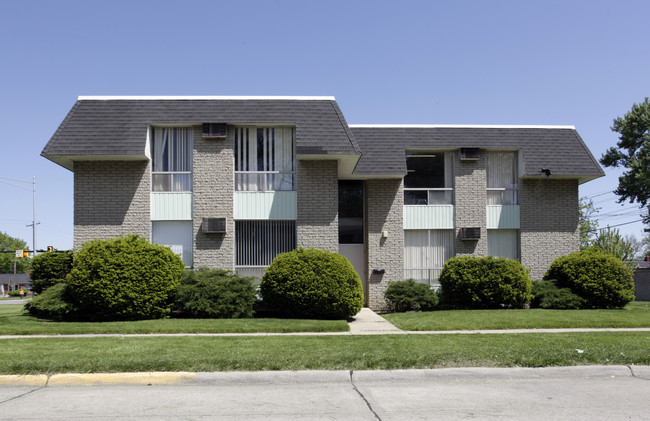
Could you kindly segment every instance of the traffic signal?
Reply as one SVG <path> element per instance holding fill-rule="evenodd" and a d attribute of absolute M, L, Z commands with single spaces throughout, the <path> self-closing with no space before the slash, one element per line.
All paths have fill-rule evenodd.
<path fill-rule="evenodd" d="M 28 258 L 29 256 L 29 251 L 27 250 L 23 250 L 23 252 L 22 257 L 24 258 Z"/>
<path fill-rule="evenodd" d="M 47 252 L 52 252 L 54 251 L 53 246 L 47 246 Z"/>

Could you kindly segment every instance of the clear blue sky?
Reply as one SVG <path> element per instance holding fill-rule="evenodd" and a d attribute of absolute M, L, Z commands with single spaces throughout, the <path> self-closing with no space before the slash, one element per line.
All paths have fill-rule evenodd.
<path fill-rule="evenodd" d="M 3 129 L 0 177 L 26 179 L 37 178 L 37 247 L 72 248 L 73 224 L 73 173 L 39 156 L 41 151 L 79 95 L 335 95 L 349 123 L 531 124 L 574 125 L 597 158 L 618 139 L 609 128 L 613 120 L 650 95 L 650 2 L 646 1 L 334 1 L 141 1 L 50 1 L 4 0 L 0 3 L 0 119 Z M 0 230 L 26 240 L 31 247 L 32 193 L 0 183 Z M 607 176 L 581 186 L 581 196 L 594 196 L 601 213 L 601 225 L 615 225 L 640 219 L 633 205 L 616 203 L 617 171 L 606 169 Z M 643 226 L 639 223 L 621 226 L 621 232 L 642 237 Z"/>

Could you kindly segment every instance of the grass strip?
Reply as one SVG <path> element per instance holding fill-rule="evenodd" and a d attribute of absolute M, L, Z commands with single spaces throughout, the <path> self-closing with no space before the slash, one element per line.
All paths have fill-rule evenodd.
<path fill-rule="evenodd" d="M 0 333 L 4 335 L 22 335 L 45 334 L 57 335 L 66 334 L 87 334 L 116 333 L 120 334 L 151 333 L 256 333 L 323 332 L 349 332 L 349 326 L 345 320 L 319 320 L 264 318 L 256 319 L 166 319 L 125 322 L 104 322 L 100 323 L 80 322 L 53 322 L 37 319 L 23 313 L 23 304 L 2 304 L 0 308 Z"/>
<path fill-rule="evenodd" d="M 603 364 L 650 364 L 650 334 L 643 332 L 599 332 L 595 333 L 521 334 L 485 335 L 481 334 L 439 335 L 324 336 L 230 337 L 47 338 L 23 338 L 0 341 L 0 374 L 28 374 L 78 372 L 209 371 L 320 370 L 344 369 L 348 370 L 459 367 L 531 367 Z"/>
<path fill-rule="evenodd" d="M 501 329 L 534 328 L 595 328 L 650 327 L 650 302 L 631 302 L 624 309 L 604 310 L 550 310 L 540 309 L 476 310 L 452 310 L 425 312 L 396 313 L 384 315 L 386 319 L 401 329 L 415 331 L 456 330 Z"/>

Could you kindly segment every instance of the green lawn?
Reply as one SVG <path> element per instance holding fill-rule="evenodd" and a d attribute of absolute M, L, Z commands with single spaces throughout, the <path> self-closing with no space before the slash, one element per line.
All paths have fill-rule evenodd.
<path fill-rule="evenodd" d="M 453 310 L 426 312 L 396 313 L 383 315 L 388 320 L 403 330 L 420 331 L 496 329 L 535 328 L 557 328 L 650 327 L 650 302 L 632 302 L 623 309 L 615 310 L 555 310 L 533 309 L 493 310 Z"/>
<path fill-rule="evenodd" d="M 196 371 L 321 370 L 347 369 L 351 370 L 462 367 L 562 366 L 600 364 L 650 364 L 650 335 L 646 332 L 600 332 L 596 333 L 425 335 L 327 336 L 214 337 L 142 337 L 102 338 L 23 338 L 0 341 L 0 374 L 35 374 L 39 373 L 86 372 Z"/>
<path fill-rule="evenodd" d="M 52 322 L 36 319 L 23 313 L 23 304 L 2 304 L 0 308 L 0 334 L 7 335 L 22 335 L 45 334 L 58 335 L 67 334 L 110 333 L 132 334 L 139 333 L 240 333 L 263 332 L 346 332 L 350 330 L 346 321 L 340 320 L 316 320 L 264 318 L 256 319 L 172 319 L 150 320 L 130 322 L 105 322 L 101 323 L 71 322 Z"/>

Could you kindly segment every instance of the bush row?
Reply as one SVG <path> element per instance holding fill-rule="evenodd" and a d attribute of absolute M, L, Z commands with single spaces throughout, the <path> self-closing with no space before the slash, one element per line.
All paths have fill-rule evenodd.
<path fill-rule="evenodd" d="M 169 248 L 152 244 L 140 237 L 133 235 L 109 240 L 94 240 L 87 243 L 72 257 L 63 253 L 41 255 L 34 276 L 40 293 L 26 308 L 33 316 L 54 320 L 78 320 L 95 321 L 136 320 L 169 317 L 173 310 L 179 316 L 199 318 L 229 318 L 252 317 L 258 300 L 253 278 L 243 278 L 227 270 L 200 268 L 197 272 L 183 270 L 183 262 Z M 260 285 L 260 290 L 266 306 L 291 317 L 346 318 L 358 313 L 363 304 L 363 293 L 360 279 L 347 259 L 335 253 L 312 249 L 299 249 L 278 256 L 268 269 Z"/>
<path fill-rule="evenodd" d="M 587 250 L 556 258 L 542 281 L 531 282 L 526 270 L 518 261 L 491 257 L 456 257 L 447 261 L 440 276 L 439 308 L 469 308 L 473 309 L 496 308 L 521 308 L 528 304 L 532 307 L 552 309 L 621 308 L 634 299 L 632 273 L 628 267 L 617 258 L 609 254 Z M 422 310 L 435 308 L 430 297 L 435 295 L 427 285 L 415 283 L 412 279 L 407 281 L 390 283 L 384 295 L 390 311 L 403 311 Z"/>

